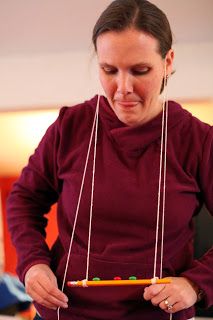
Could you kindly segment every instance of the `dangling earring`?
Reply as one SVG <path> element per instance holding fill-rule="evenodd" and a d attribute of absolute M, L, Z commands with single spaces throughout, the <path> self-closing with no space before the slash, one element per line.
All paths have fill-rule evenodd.
<path fill-rule="evenodd" d="M 165 80 L 164 78 L 165 84 L 165 86 L 167 86 L 169 77 L 169 75 L 166 75 Z"/>
<path fill-rule="evenodd" d="M 166 108 L 168 112 L 168 88 L 167 88 L 169 76 L 167 73 L 166 66 L 165 64 L 164 69 L 164 73 L 163 84 L 162 88 L 163 98 L 163 108 Z"/>
<path fill-rule="evenodd" d="M 165 88 L 166 87 L 168 83 L 169 75 L 166 75 L 166 71 L 165 69 L 164 76 L 162 82 L 161 89 L 160 90 L 160 94 L 162 94 L 164 92 Z"/>

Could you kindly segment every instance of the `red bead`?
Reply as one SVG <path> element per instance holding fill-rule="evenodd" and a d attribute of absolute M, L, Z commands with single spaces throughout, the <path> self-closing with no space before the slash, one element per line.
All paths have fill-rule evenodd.
<path fill-rule="evenodd" d="M 114 277 L 114 280 L 121 280 L 122 278 L 118 276 Z"/>

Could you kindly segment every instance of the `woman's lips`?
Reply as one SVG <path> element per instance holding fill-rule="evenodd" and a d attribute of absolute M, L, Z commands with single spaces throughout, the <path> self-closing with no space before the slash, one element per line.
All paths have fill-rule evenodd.
<path fill-rule="evenodd" d="M 116 103 L 121 106 L 123 107 L 132 108 L 130 107 L 134 107 L 140 102 L 138 101 L 118 101 L 117 99 Z"/>

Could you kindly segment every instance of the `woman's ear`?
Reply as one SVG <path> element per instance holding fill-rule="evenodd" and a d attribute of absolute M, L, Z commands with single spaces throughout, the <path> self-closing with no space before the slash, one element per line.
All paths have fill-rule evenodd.
<path fill-rule="evenodd" d="M 174 51 L 175 50 L 171 49 L 167 52 L 165 59 L 166 73 L 169 77 L 173 72 L 173 65 L 174 55 Z"/>

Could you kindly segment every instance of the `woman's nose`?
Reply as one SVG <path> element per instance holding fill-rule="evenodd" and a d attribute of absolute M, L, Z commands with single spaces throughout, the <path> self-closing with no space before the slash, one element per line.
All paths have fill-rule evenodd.
<path fill-rule="evenodd" d="M 132 93 L 133 91 L 133 85 L 131 77 L 131 75 L 125 74 L 120 74 L 119 76 L 118 74 L 117 81 L 117 92 L 121 94 L 125 94 Z"/>

